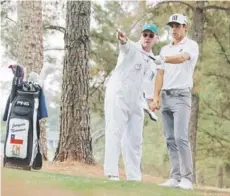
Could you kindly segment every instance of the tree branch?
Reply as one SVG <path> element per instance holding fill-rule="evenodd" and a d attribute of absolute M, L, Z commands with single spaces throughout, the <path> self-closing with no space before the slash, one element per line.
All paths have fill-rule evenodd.
<path fill-rule="evenodd" d="M 230 76 L 223 75 L 215 73 L 205 73 L 202 75 L 209 76 L 213 76 L 222 78 L 226 79 L 230 81 Z"/>
<path fill-rule="evenodd" d="M 219 38 L 215 32 L 212 33 L 212 34 L 215 39 L 219 45 L 221 49 L 221 50 L 223 53 L 225 57 L 228 64 L 230 65 L 230 59 L 229 59 L 226 51 L 221 42 Z M 207 22 L 211 22 L 210 21 L 207 15 L 206 14 L 205 18 Z"/>
<path fill-rule="evenodd" d="M 93 90 L 89 93 L 89 96 L 93 96 L 93 95 L 96 91 L 100 91 L 99 90 L 102 85 L 104 85 L 105 82 L 107 78 L 113 70 L 114 69 L 111 70 L 107 73 L 105 74 L 101 82 L 96 82 L 92 85 L 91 89 Z M 97 54 L 93 51 L 91 51 L 93 55 L 95 55 Z M 111 63 L 105 59 L 103 60 L 105 60 L 107 64 Z M 96 84 L 99 86 L 95 87 L 95 85 Z"/>
<path fill-rule="evenodd" d="M 54 25 L 48 25 L 50 26 L 45 26 L 44 29 L 47 30 L 54 30 L 61 31 L 59 32 L 65 33 L 65 28 L 60 26 Z"/>
<path fill-rule="evenodd" d="M 48 48 L 44 49 L 44 51 L 61 51 L 65 49 L 63 48 Z"/>
<path fill-rule="evenodd" d="M 230 65 L 230 60 L 227 55 L 226 52 L 226 51 L 222 44 L 221 43 L 220 39 L 218 37 L 214 31 L 213 35 L 216 40 L 220 46 L 222 51 L 223 52 L 228 64 Z"/>
<path fill-rule="evenodd" d="M 6 2 L 8 2 L 6 0 L 5 1 L 1 1 L 1 5 L 2 5 Z"/>
<path fill-rule="evenodd" d="M 230 11 L 230 7 L 223 7 L 214 5 L 210 5 L 203 8 L 204 12 L 206 10 L 213 9 L 217 10 L 218 9 L 219 10 Z"/>
<path fill-rule="evenodd" d="M 212 138 L 221 143 L 222 148 L 223 147 L 223 143 L 222 145 L 221 141 L 226 141 L 224 142 L 230 143 L 230 140 L 219 136 L 217 135 L 212 134 L 207 131 L 203 129 L 201 131 Z"/>
<path fill-rule="evenodd" d="M 190 4 L 184 1 L 163 1 L 155 5 L 157 7 L 160 5 L 168 3 L 179 3 L 187 6 L 193 10 L 193 12 L 195 8 Z"/>
<path fill-rule="evenodd" d="M 151 10 L 155 8 L 159 8 L 160 6 L 160 5 L 168 3 L 179 3 L 187 6 L 193 10 L 194 10 L 194 7 L 190 4 L 186 2 L 182 1 L 163 1 L 161 2 L 160 2 L 152 7 L 152 6 L 146 9 L 146 12 L 150 12 Z M 129 30 L 130 33 L 132 29 L 135 28 L 136 25 L 142 20 L 143 20 L 146 15 L 146 13 L 145 13 L 138 18 L 137 19 L 132 25 L 130 29 Z"/>
<path fill-rule="evenodd" d="M 202 100 L 203 102 L 211 111 L 212 109 L 212 113 L 213 112 L 217 115 L 219 116 L 217 117 L 230 121 L 230 118 L 226 116 L 222 113 L 221 113 L 209 103 L 203 99 Z M 212 115 L 211 113 L 210 115 Z"/>
<path fill-rule="evenodd" d="M 103 85 L 104 85 L 105 82 L 107 77 L 108 77 L 111 72 L 110 72 L 106 74 L 103 79 L 100 83 L 97 83 L 98 85 L 96 88 L 94 84 L 92 87 L 92 90 L 89 94 L 89 96 L 93 96 L 94 93 L 98 90 L 99 90 L 99 88 Z"/>

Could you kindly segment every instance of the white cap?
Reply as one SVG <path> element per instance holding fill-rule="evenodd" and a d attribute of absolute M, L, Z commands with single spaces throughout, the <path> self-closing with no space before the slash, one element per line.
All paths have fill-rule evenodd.
<path fill-rule="evenodd" d="M 167 24 L 168 25 L 170 25 L 170 23 L 176 23 L 183 24 L 187 24 L 187 20 L 186 16 L 185 16 L 181 14 L 176 14 L 178 13 L 171 15 Z"/>

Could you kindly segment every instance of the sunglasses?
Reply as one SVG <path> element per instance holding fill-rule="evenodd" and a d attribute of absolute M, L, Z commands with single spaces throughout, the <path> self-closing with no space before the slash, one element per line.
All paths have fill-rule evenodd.
<path fill-rule="evenodd" d="M 143 32 L 143 37 L 145 37 L 154 38 L 154 34 L 150 33 L 152 34 L 144 33 Z"/>

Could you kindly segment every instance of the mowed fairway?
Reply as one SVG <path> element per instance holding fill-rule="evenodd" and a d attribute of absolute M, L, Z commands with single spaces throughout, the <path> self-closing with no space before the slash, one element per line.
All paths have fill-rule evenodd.
<path fill-rule="evenodd" d="M 42 172 L 30 171 L 32 172 L 12 169 L 2 168 L 2 196 L 76 196 L 80 195 L 85 196 L 138 196 L 194 196 L 203 195 L 205 194 L 200 192 L 194 191 L 186 191 L 174 188 L 166 188 L 160 187 L 153 183 L 142 183 L 122 181 L 116 182 L 108 181 L 104 179 L 90 178 L 73 176 L 69 175 Z"/>

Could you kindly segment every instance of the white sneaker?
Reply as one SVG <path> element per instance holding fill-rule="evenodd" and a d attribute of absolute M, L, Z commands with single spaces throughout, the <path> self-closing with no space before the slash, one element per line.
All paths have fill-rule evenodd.
<path fill-rule="evenodd" d="M 120 180 L 119 177 L 115 176 L 108 176 L 108 180 L 115 181 L 119 181 Z"/>
<path fill-rule="evenodd" d="M 185 178 L 182 178 L 180 182 L 177 187 L 184 189 L 188 189 L 186 190 L 191 189 L 192 190 L 193 189 L 193 185 L 191 181 Z"/>
<path fill-rule="evenodd" d="M 173 178 L 170 179 L 165 182 L 161 184 L 159 184 L 160 186 L 171 187 L 177 187 L 179 183 L 176 179 L 171 179 Z"/>

